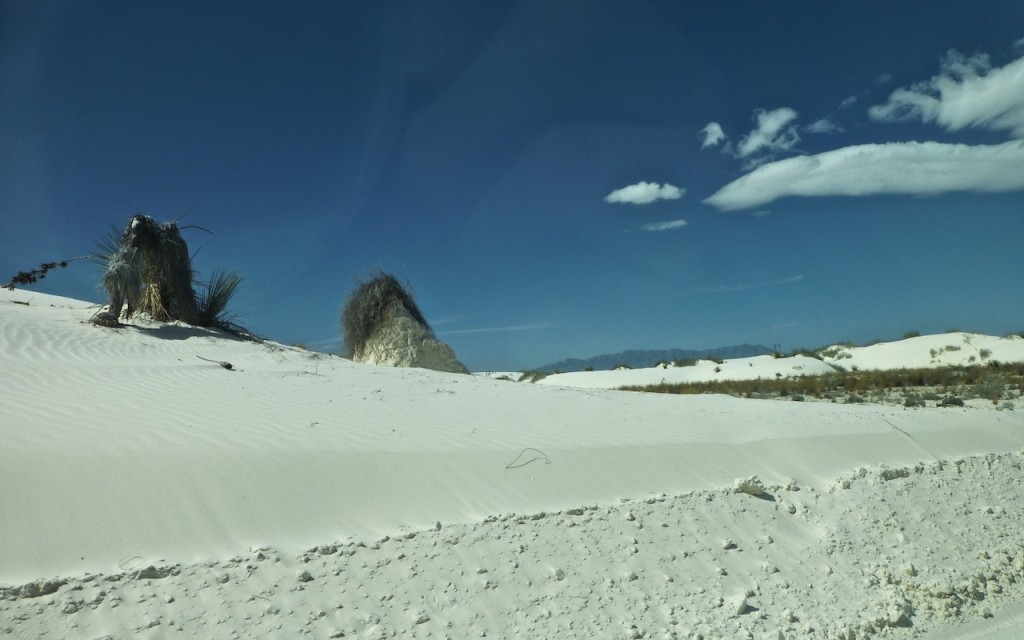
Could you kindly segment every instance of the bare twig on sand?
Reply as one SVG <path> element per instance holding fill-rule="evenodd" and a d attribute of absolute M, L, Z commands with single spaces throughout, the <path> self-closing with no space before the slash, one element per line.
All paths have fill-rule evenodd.
<path fill-rule="evenodd" d="M 516 458 L 505 467 L 505 469 L 514 469 L 523 467 L 538 460 L 543 460 L 545 464 L 550 464 L 550 461 L 544 452 L 535 448 L 524 448 Z M 531 455 L 529 452 L 533 452 Z"/>

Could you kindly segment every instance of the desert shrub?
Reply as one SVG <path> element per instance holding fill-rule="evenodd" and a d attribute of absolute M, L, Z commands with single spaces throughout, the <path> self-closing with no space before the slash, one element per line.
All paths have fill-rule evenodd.
<path fill-rule="evenodd" d="M 903 334 L 902 339 L 908 339 L 918 337 L 922 336 L 921 335 L 920 331 L 915 330 L 911 330 Z"/>
<path fill-rule="evenodd" d="M 547 372 L 537 371 L 528 371 L 522 373 L 518 381 L 521 382 L 526 382 L 535 383 L 543 379 L 549 375 Z"/>
<path fill-rule="evenodd" d="M 685 367 L 696 366 L 698 360 L 690 358 L 676 360 L 672 364 L 676 367 Z"/>
<path fill-rule="evenodd" d="M 974 385 L 973 390 L 977 397 L 983 398 L 992 401 L 994 405 L 998 400 L 1002 399 L 1005 392 L 1007 381 L 1006 377 L 999 373 L 991 372 L 981 377 Z"/>
<path fill-rule="evenodd" d="M 354 291 L 349 295 L 344 304 L 340 316 L 344 340 L 343 355 L 350 358 L 363 349 L 369 339 L 386 319 L 388 310 L 396 303 L 400 304 L 418 324 L 432 334 L 433 332 L 414 300 L 412 295 L 393 275 L 378 271 L 370 279 L 359 283 Z"/>
<path fill-rule="evenodd" d="M 951 352 L 955 352 L 960 351 L 962 347 L 958 345 L 948 345 L 944 347 L 945 351 Z"/>
<path fill-rule="evenodd" d="M 611 370 L 629 370 L 633 368 L 629 365 L 625 363 L 620 363 L 611 368 L 613 369 Z"/>
<path fill-rule="evenodd" d="M 992 356 L 992 352 L 990 349 L 984 348 L 979 351 L 979 355 L 982 360 L 984 360 Z"/>
<path fill-rule="evenodd" d="M 910 394 L 905 397 L 903 405 L 908 408 L 915 407 L 925 407 L 926 405 L 925 400 L 920 395 L 916 394 Z"/>

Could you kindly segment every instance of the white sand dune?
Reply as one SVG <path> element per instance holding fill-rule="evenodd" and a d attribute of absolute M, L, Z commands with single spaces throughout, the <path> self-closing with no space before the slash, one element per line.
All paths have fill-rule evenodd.
<path fill-rule="evenodd" d="M 692 366 L 675 366 L 670 364 L 646 368 L 564 373 L 551 375 L 539 380 L 539 384 L 570 387 L 615 389 L 621 387 L 713 381 L 725 381 L 765 379 L 774 379 L 778 377 L 798 377 L 802 375 L 819 375 L 835 372 L 835 367 L 821 360 L 801 355 L 779 358 L 768 355 L 719 361 L 699 360 Z"/>
<path fill-rule="evenodd" d="M 979 365 L 991 362 L 1024 362 L 1024 337 L 1016 335 L 998 337 L 962 332 L 916 337 L 864 347 L 836 345 L 821 350 L 822 359 L 799 355 L 778 358 L 767 355 L 721 361 L 700 360 L 689 366 L 676 366 L 669 364 L 647 368 L 554 374 L 538 380 L 539 384 L 583 388 L 615 389 L 620 387 L 701 382 L 789 378 L 833 373 L 840 368 L 848 370 L 876 370 L 930 368 L 934 367 Z M 517 374 L 504 374 L 515 380 Z"/>
<path fill-rule="evenodd" d="M 1008 638 L 1024 615 L 1023 412 L 979 408 L 929 409 L 744 400 L 721 396 L 670 396 L 523 384 L 420 370 L 378 368 L 270 343 L 247 342 L 213 331 L 151 322 L 106 330 L 89 325 L 89 304 L 30 292 L 0 290 L 0 631 L 16 637 L 119 638 L 473 637 L 650 638 L 948 637 L 959 629 L 978 638 Z M 810 358 L 772 365 L 819 366 Z"/>
<path fill-rule="evenodd" d="M 857 368 L 864 370 L 906 368 L 925 368 L 943 366 L 960 366 L 982 364 L 989 362 L 1024 362 L 1024 337 L 1017 335 L 999 337 L 963 332 L 951 332 L 943 334 L 919 336 L 893 342 L 881 343 L 865 347 L 845 347 L 840 344 L 825 350 L 830 352 L 824 359 L 832 364 L 837 364 L 848 369 Z"/>

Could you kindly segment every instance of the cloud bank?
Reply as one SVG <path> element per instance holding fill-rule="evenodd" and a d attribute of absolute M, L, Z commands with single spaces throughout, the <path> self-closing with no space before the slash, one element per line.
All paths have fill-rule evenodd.
<path fill-rule="evenodd" d="M 686 191 L 667 183 L 663 185 L 650 182 L 639 182 L 639 183 L 616 190 L 604 198 L 607 203 L 648 204 L 660 200 L 671 200 L 681 198 Z"/>
<path fill-rule="evenodd" d="M 932 142 L 916 142 L 856 145 L 814 155 L 789 158 L 764 165 L 728 184 L 704 201 L 722 211 L 730 211 L 760 207 L 785 196 L 855 196 L 889 194 L 932 195 L 955 191 L 998 192 L 1024 190 L 1024 141 L 1011 141 L 1003 144 L 973 146 Z"/>
<path fill-rule="evenodd" d="M 868 111 L 870 119 L 880 122 L 892 122 L 918 119 L 926 123 L 934 122 L 949 131 L 956 131 L 969 127 L 977 127 L 998 131 L 1008 131 L 1016 139 L 1024 139 L 1024 57 L 999 68 L 993 68 L 987 55 L 979 54 L 968 58 L 955 51 L 950 51 L 943 63 L 941 73 L 930 80 L 912 85 L 909 89 L 901 88 L 893 92 L 885 104 L 871 107 Z"/>

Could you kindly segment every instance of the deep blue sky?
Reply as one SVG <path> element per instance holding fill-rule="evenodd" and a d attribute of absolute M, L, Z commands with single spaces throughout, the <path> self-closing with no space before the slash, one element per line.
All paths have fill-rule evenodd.
<path fill-rule="evenodd" d="M 376 266 L 408 280 L 427 319 L 472 370 L 516 369 L 632 348 L 707 348 L 748 342 L 792 348 L 960 328 L 1000 334 L 1024 329 L 1024 141 L 1024 3 L 1018 2 L 584 2 L 205 2 L 0 0 L 0 276 L 93 251 L 94 240 L 138 212 L 202 227 L 185 231 L 202 276 L 221 266 L 246 276 L 234 305 L 242 323 L 271 339 L 337 351 L 339 308 L 357 278 Z M 97 267 L 77 262 L 32 288 L 101 302 Z"/>

